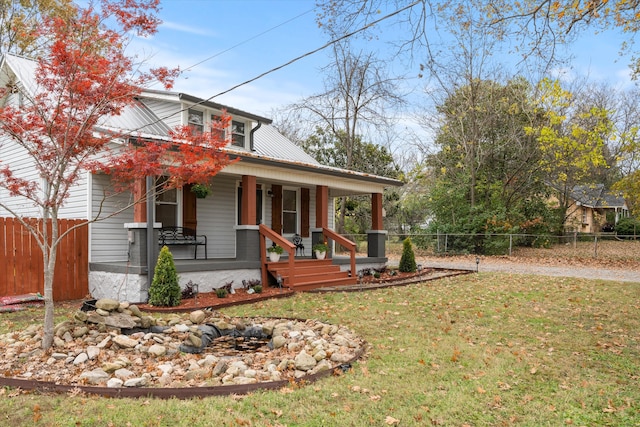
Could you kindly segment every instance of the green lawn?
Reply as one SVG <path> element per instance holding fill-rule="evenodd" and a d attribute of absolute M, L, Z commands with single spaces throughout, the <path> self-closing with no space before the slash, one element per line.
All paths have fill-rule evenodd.
<path fill-rule="evenodd" d="M 184 401 L 107 399 L 93 396 L 28 393 L 8 389 L 0 390 L 0 416 L 4 425 L 91 426 L 405 426 L 640 426 L 640 284 L 482 273 L 408 286 L 360 293 L 307 294 L 224 310 L 226 314 L 316 318 L 350 327 L 371 344 L 367 356 L 344 375 L 329 377 L 315 383 L 245 396 L 214 397 Z M 40 312 L 1 314 L 0 333 L 28 319 L 39 318 Z"/>

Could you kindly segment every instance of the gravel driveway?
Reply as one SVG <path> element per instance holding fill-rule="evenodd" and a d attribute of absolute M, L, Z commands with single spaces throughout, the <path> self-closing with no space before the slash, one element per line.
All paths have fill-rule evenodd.
<path fill-rule="evenodd" d="M 640 271 L 623 269 L 609 269 L 597 267 L 582 266 L 542 265 L 531 262 L 518 262 L 503 258 L 495 259 L 482 257 L 480 263 L 476 266 L 475 257 L 454 257 L 450 258 L 436 257 L 416 257 L 416 262 L 426 267 L 459 269 L 475 271 L 477 266 L 478 272 L 501 272 L 517 274 L 534 274 L 559 277 L 570 277 L 640 283 Z M 397 266 L 398 260 L 389 259 L 389 265 Z"/>

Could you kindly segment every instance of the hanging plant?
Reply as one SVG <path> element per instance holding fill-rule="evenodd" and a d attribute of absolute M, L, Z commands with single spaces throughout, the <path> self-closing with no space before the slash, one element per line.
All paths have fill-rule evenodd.
<path fill-rule="evenodd" d="M 209 195 L 210 195 L 212 191 L 209 185 L 203 184 L 193 184 L 191 187 L 191 192 L 194 193 L 197 198 L 205 198 Z"/>

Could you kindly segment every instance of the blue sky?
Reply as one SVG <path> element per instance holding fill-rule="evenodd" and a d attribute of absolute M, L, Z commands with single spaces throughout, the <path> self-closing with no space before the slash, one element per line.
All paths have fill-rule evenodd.
<path fill-rule="evenodd" d="M 154 37 L 136 41 L 132 47 L 138 50 L 143 49 L 142 56 L 149 56 L 149 63 L 153 65 L 179 66 L 183 69 L 198 64 L 184 73 L 173 89 L 204 98 L 217 94 L 321 46 L 327 42 L 326 36 L 316 25 L 315 0 L 163 0 L 160 17 L 165 22 Z M 270 116 L 271 110 L 321 91 L 323 86 L 321 68 L 329 62 L 328 49 L 310 56 L 258 80 L 214 99 L 214 101 L 257 114 Z M 629 85 L 628 58 L 618 58 L 621 37 L 612 32 L 595 35 L 583 35 L 575 46 L 571 48 L 576 57 L 572 67 L 562 70 L 571 75 L 586 75 L 595 80 L 606 80 L 617 85 Z M 385 49 L 382 41 L 372 42 L 370 47 Z M 386 30 L 384 37 L 393 37 L 391 30 Z M 415 75 L 419 70 L 408 69 L 408 74 Z"/>

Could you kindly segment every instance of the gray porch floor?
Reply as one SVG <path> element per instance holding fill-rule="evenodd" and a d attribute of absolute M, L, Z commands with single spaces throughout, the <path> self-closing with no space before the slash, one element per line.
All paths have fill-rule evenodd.
<path fill-rule="evenodd" d="M 224 259 L 220 258 L 214 259 L 175 259 L 176 270 L 180 273 L 204 271 L 229 270 L 250 269 L 260 269 L 260 261 L 240 261 L 233 258 Z M 115 273 L 146 274 L 146 266 L 136 266 L 124 261 L 115 261 L 113 262 L 90 263 L 90 271 L 99 271 Z M 356 257 L 356 262 L 357 266 L 362 266 L 374 264 L 386 264 L 388 258 L 370 257 Z M 349 266 L 350 262 L 350 257 L 338 255 L 333 257 L 333 263 L 342 266 Z M 296 257 L 296 259 L 311 259 L 311 257 Z M 284 259 L 288 258 L 285 255 Z"/>

